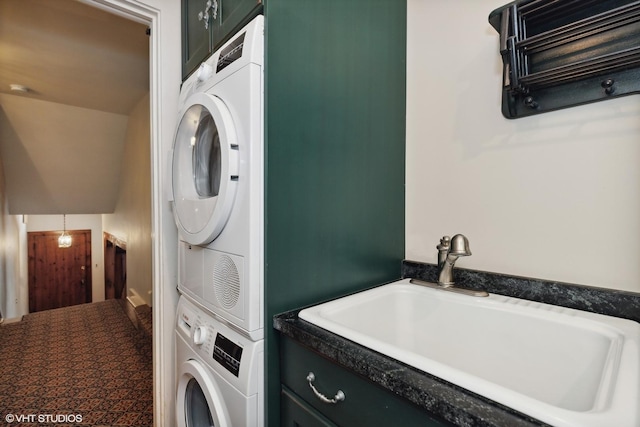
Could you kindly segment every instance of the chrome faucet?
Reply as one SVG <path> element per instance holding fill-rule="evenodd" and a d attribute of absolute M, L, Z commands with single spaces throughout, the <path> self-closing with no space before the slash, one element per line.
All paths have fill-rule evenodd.
<path fill-rule="evenodd" d="M 448 236 L 444 236 L 437 247 L 439 252 L 438 257 L 438 266 L 440 271 L 439 275 L 438 284 L 444 287 L 450 287 L 454 285 L 453 274 L 454 265 L 457 259 L 462 256 L 467 256 L 471 255 L 468 239 L 463 234 L 457 234 L 451 238 Z"/>
<path fill-rule="evenodd" d="M 469 288 L 454 286 L 453 273 L 454 264 L 459 257 L 471 255 L 467 238 L 463 234 L 458 234 L 452 237 L 444 236 L 437 247 L 439 252 L 438 257 L 439 278 L 437 284 L 419 279 L 415 278 L 410 280 L 411 283 L 429 288 L 458 293 L 476 297 L 487 297 L 491 294 L 484 290 L 475 288 Z"/>

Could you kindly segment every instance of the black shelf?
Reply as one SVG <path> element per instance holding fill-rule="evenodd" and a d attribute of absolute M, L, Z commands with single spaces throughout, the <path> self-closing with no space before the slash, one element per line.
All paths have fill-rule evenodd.
<path fill-rule="evenodd" d="M 502 114 L 508 118 L 517 118 L 587 103 L 599 101 L 640 92 L 640 1 L 618 0 L 523 0 L 508 4 L 492 12 L 488 20 L 500 35 L 500 51 L 503 62 Z"/>

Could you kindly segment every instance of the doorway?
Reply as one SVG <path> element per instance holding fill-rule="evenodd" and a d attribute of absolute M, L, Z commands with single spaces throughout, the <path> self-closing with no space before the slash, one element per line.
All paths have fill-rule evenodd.
<path fill-rule="evenodd" d="M 58 242 L 59 232 L 50 231 L 32 232 L 27 233 L 28 253 L 28 269 L 29 309 L 30 313 L 85 303 L 92 302 L 91 257 L 91 230 L 66 230 L 72 239 L 72 245 L 68 247 L 59 247 Z"/>
<path fill-rule="evenodd" d="M 168 283 L 165 287 L 164 282 L 175 275 L 177 256 L 174 255 L 177 236 L 168 205 L 162 202 L 166 199 L 161 185 L 167 152 L 174 126 L 175 117 L 171 117 L 172 107 L 178 105 L 178 93 L 175 89 L 180 82 L 180 2 L 148 0 L 79 0 L 79 1 L 146 24 L 151 28 L 150 42 L 151 106 L 151 129 L 152 171 L 151 169 L 153 207 L 151 224 L 153 267 L 152 273 L 153 301 L 153 310 L 158 314 L 162 309 L 162 315 L 154 315 L 153 341 L 154 349 L 154 368 L 156 404 L 156 418 L 158 425 L 171 425 L 172 415 L 173 382 L 172 373 L 173 366 L 172 335 L 168 333 L 173 326 L 172 321 L 177 301 L 177 294 Z M 129 238 L 128 263 L 134 263 L 134 238 Z M 128 277 L 129 287 L 134 283 L 133 277 Z M 94 266 L 98 260 L 93 259 Z"/>
<path fill-rule="evenodd" d="M 124 299 L 127 295 L 126 282 L 127 278 L 126 261 L 126 243 L 112 235 L 104 232 L 104 260 L 105 292 L 105 299 Z"/>

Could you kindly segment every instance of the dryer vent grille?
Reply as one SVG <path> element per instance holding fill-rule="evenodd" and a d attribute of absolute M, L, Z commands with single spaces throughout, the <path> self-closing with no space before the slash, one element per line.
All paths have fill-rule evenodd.
<path fill-rule="evenodd" d="M 240 294 L 240 280 L 238 270 L 234 262 L 229 256 L 223 255 L 217 261 L 214 267 L 213 274 L 214 289 L 216 298 L 222 307 L 229 309 L 233 308 L 238 302 Z"/>

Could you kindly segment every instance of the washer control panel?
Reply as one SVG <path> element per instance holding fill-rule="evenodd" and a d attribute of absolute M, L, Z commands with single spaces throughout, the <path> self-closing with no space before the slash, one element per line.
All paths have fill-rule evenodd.
<path fill-rule="evenodd" d="M 224 320 L 208 312 L 183 296 L 178 301 L 176 321 L 176 333 L 215 375 L 224 378 L 227 382 L 247 396 L 253 395 L 263 388 L 263 364 L 264 344 L 263 340 L 255 341 L 240 333 Z"/>
<path fill-rule="evenodd" d="M 240 364 L 243 348 L 230 340 L 220 333 L 217 333 L 213 351 L 213 358 L 236 377 L 239 376 Z"/>

